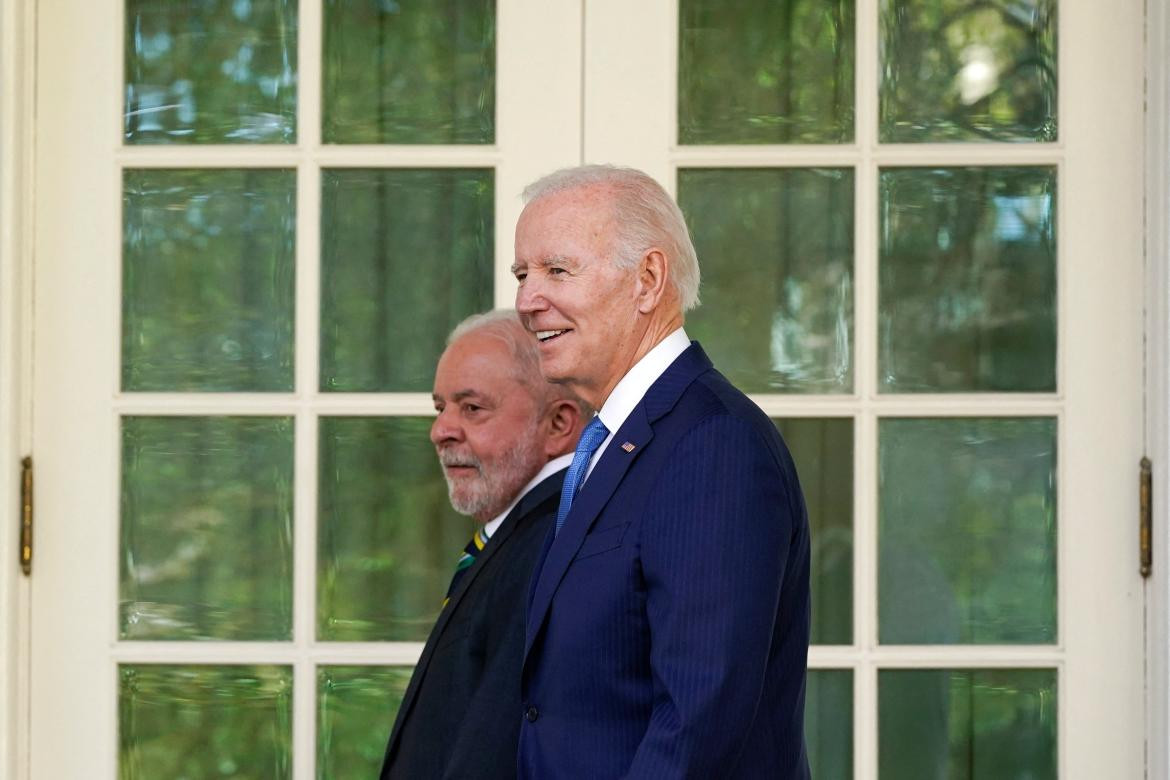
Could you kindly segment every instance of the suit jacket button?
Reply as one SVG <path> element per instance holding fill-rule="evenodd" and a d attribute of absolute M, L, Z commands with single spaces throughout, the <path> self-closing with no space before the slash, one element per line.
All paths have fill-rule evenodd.
<path fill-rule="evenodd" d="M 534 722 L 538 719 L 539 715 L 538 710 L 534 707 L 529 707 L 525 713 L 525 717 L 528 722 Z"/>

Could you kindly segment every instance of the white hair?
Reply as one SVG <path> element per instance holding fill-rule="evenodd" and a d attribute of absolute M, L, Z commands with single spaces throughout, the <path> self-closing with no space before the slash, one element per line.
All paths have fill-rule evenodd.
<path fill-rule="evenodd" d="M 594 410 L 565 385 L 549 383 L 541 372 L 538 344 L 533 334 L 524 327 L 516 311 L 512 309 L 497 309 L 468 316 L 451 330 L 446 342 L 448 346 L 463 337 L 472 333 L 488 335 L 504 343 L 510 350 L 514 359 L 514 374 L 516 379 L 530 390 L 534 398 L 543 403 L 564 399 L 577 403 L 583 417 L 588 418 Z"/>
<path fill-rule="evenodd" d="M 669 277 L 679 297 L 681 308 L 685 313 L 699 303 L 700 274 L 697 256 L 681 210 L 661 185 L 650 176 L 636 169 L 606 165 L 586 165 L 554 171 L 524 188 L 522 195 L 525 205 L 561 192 L 596 186 L 606 188 L 613 196 L 614 217 L 617 225 L 615 264 L 623 268 L 634 268 L 648 249 L 656 246 L 668 256 Z"/>

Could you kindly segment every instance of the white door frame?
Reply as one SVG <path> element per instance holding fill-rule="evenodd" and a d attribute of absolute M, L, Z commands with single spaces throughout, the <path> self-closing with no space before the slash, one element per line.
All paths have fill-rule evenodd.
<path fill-rule="evenodd" d="M 1152 573 L 1146 584 L 1146 635 L 1147 777 L 1158 780 L 1170 779 L 1170 570 L 1170 463 L 1170 60 L 1170 4 L 1165 0 L 1147 0 L 1146 7 L 1146 251 L 1146 322 L 1145 450 L 1153 465 L 1153 558 Z"/>
<path fill-rule="evenodd" d="M 28 452 L 32 436 L 31 347 L 33 268 L 32 226 L 34 135 L 33 102 L 36 2 L 0 0 L 0 660 L 0 776 L 27 778 L 28 654 L 30 589 L 17 564 L 16 529 L 20 489 L 18 477 L 20 458 Z M 1170 778 L 1170 500 L 1170 354 L 1170 62 L 1170 0 L 1147 0 L 1146 53 L 1147 100 L 1146 199 L 1146 451 L 1154 462 L 1155 551 L 1153 575 L 1147 583 L 1147 778 Z M 1136 473 L 1137 464 L 1121 464 Z"/>
<path fill-rule="evenodd" d="M 22 575 L 18 560 L 18 537 L 16 533 L 20 516 L 20 460 L 30 451 L 32 410 L 32 363 L 31 344 L 33 257 L 31 238 L 33 221 L 32 172 L 34 129 L 33 123 L 35 3 L 16 0 L 0 0 L 0 776 L 19 778 L 28 777 L 29 649 L 30 580 Z"/>

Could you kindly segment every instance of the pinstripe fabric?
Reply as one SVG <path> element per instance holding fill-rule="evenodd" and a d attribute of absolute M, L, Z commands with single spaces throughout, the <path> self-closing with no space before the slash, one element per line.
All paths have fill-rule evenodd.
<path fill-rule="evenodd" d="M 522 724 L 519 763 L 521 778 L 743 778 L 796 779 L 808 777 L 802 725 L 808 634 L 808 524 L 798 482 L 788 451 L 768 418 L 712 368 L 697 345 L 692 345 L 652 387 L 614 438 L 639 445 L 632 453 L 608 447 L 577 497 L 561 533 L 549 547 L 531 594 L 522 685 L 523 699 L 540 717 Z"/>

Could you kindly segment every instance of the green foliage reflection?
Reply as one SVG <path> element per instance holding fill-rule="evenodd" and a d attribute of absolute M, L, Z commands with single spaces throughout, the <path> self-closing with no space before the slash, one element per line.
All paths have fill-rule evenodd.
<path fill-rule="evenodd" d="M 793 456 L 808 510 L 811 534 L 811 591 L 812 607 L 811 644 L 850 644 L 852 640 L 853 603 L 853 426 L 851 418 L 789 418 L 784 420 L 774 420 Z"/>
<path fill-rule="evenodd" d="M 291 778 L 292 669 L 284 666 L 200 666 L 126 665 L 119 667 L 119 779 L 124 780 L 207 780 L 211 778 Z"/>
<path fill-rule="evenodd" d="M 1046 643 L 1056 642 L 1056 424 L 1052 418 L 924 418 L 879 421 L 879 636 L 883 644 L 975 644 Z"/>
<path fill-rule="evenodd" d="M 853 674 L 851 670 L 826 669 L 809 669 L 807 677 L 805 715 L 805 738 L 812 777 L 818 780 L 848 780 L 853 777 Z"/>
<path fill-rule="evenodd" d="M 950 778 L 976 780 L 1047 780 L 1057 778 L 1057 683 L 1055 669 L 983 669 L 975 670 L 883 670 L 879 672 L 879 778 Z"/>
<path fill-rule="evenodd" d="M 804 143 L 845 143 L 853 139 L 854 91 L 854 3 L 843 0 L 684 0 L 680 3 L 678 111 L 680 144 Z"/>
<path fill-rule="evenodd" d="M 325 143 L 370 144 L 489 144 L 495 141 L 495 0 L 466 0 L 438 3 L 417 0 L 324 0 L 323 104 L 322 133 Z"/>
<path fill-rule="evenodd" d="M 320 420 L 320 458 L 318 556 L 318 639 L 341 641 L 425 641 L 439 612 L 456 560 L 473 531 L 473 523 L 450 508 L 444 479 L 428 437 L 430 418 L 327 417 Z"/>
<path fill-rule="evenodd" d="M 120 609 L 120 637 L 124 639 L 179 639 L 288 640 L 292 631 L 292 525 L 293 419 L 278 417 L 124 417 L 122 423 L 122 457 Z"/>
<path fill-rule="evenodd" d="M 882 0 L 880 15 L 882 53 L 880 99 L 880 139 L 884 142 L 974 141 L 1055 141 L 1057 137 L 1057 24 L 1055 0 Z"/>
<path fill-rule="evenodd" d="M 1056 390 L 1056 170 L 1050 167 L 972 167 L 968 168 L 891 168 L 880 172 L 880 282 L 879 381 L 887 392 L 1048 392 Z"/>
<path fill-rule="evenodd" d="M 133 391 L 279 391 L 293 388 L 293 361 L 296 173 L 286 170 L 125 170 L 123 181 L 122 389 Z"/>
<path fill-rule="evenodd" d="M 317 780 L 339 780 L 347 778 L 374 778 L 378 774 L 392 725 L 412 673 L 409 667 L 330 666 L 318 668 L 317 735 Z"/>
<path fill-rule="evenodd" d="M 131 144 L 200 143 L 293 143 L 296 137 L 298 0 L 126 0 L 125 87 L 124 138 Z"/>
<path fill-rule="evenodd" d="M 721 371 L 740 388 L 749 392 L 798 392 L 843 393 L 852 390 L 853 286 L 853 172 L 845 169 L 684 169 L 678 175 L 679 202 L 691 228 L 702 271 L 702 305 L 687 317 L 687 333 L 701 342 Z"/>
<path fill-rule="evenodd" d="M 322 271 L 321 332 L 321 389 L 340 391 L 430 391 L 433 372 L 450 330 L 468 315 L 491 308 L 494 247 L 494 171 L 481 169 L 351 169 L 322 171 L 321 254 Z"/>

